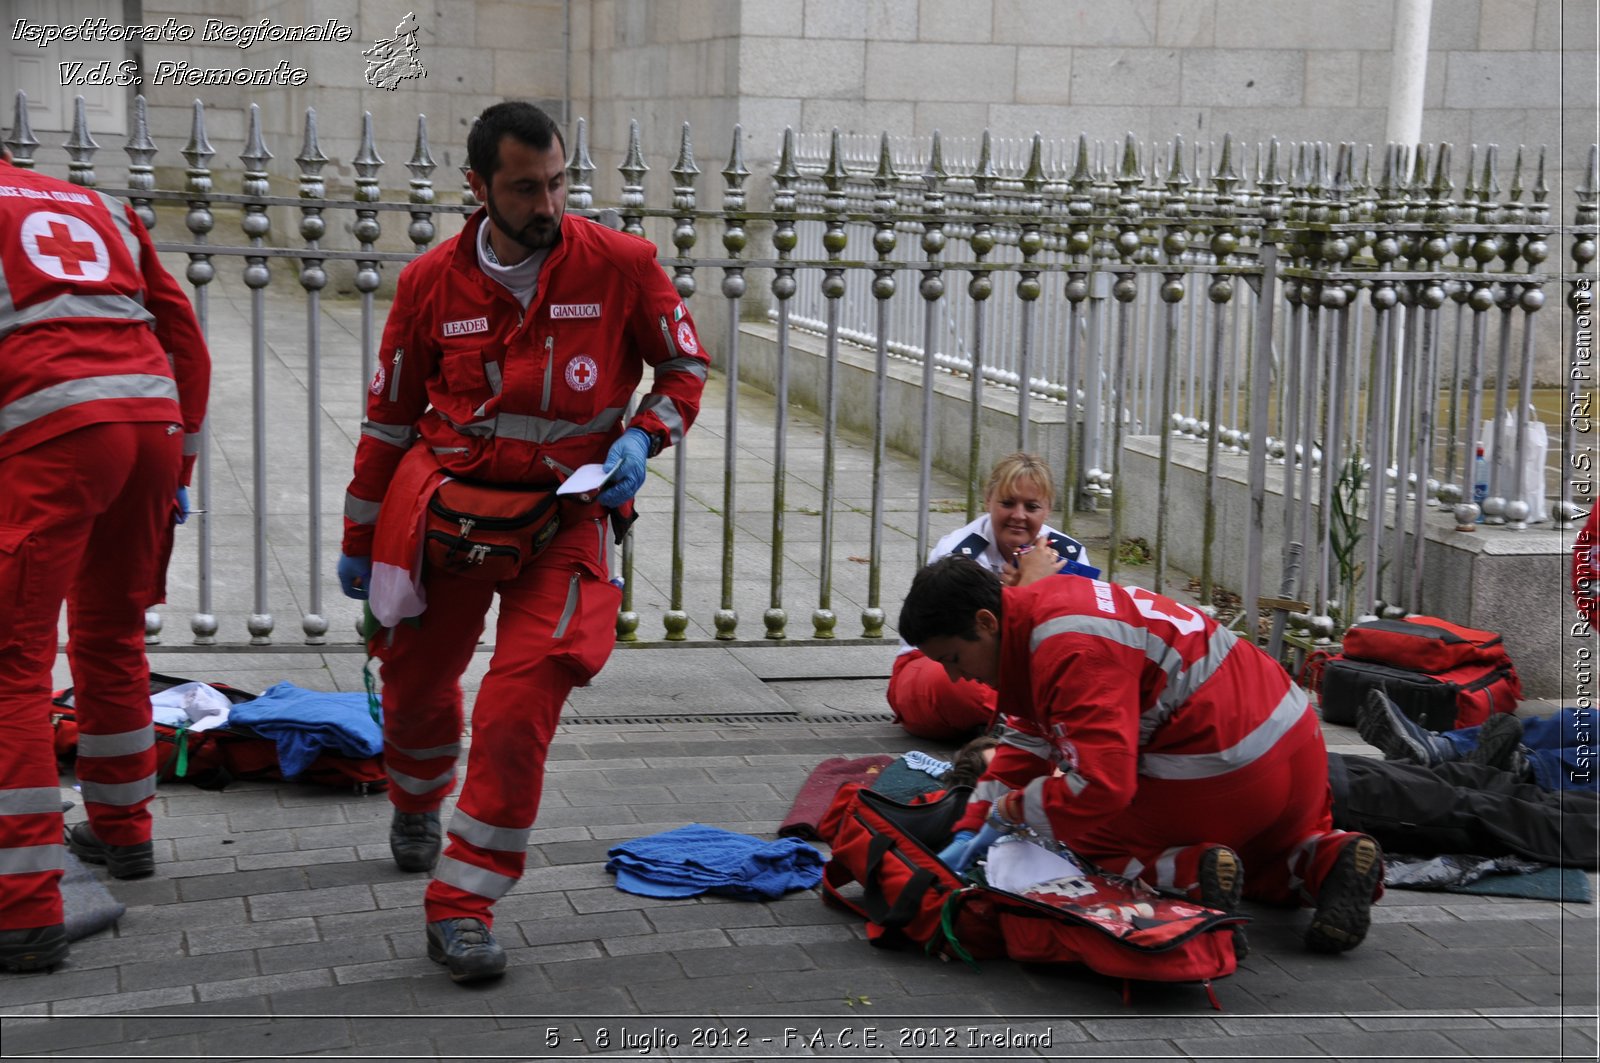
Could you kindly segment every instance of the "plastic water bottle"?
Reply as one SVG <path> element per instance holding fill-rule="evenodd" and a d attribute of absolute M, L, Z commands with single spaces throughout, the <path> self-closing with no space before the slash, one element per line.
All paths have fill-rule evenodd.
<path fill-rule="evenodd" d="M 1484 523 L 1483 506 L 1488 494 L 1489 482 L 1488 464 L 1485 455 L 1485 446 L 1481 441 L 1476 444 L 1476 451 L 1473 469 L 1473 502 L 1478 506 L 1479 512 L 1476 523 Z"/>

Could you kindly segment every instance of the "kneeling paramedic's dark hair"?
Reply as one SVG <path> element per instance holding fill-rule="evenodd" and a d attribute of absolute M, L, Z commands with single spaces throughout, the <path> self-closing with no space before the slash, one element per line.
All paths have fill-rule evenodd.
<path fill-rule="evenodd" d="M 963 556 L 948 556 L 925 566 L 915 576 L 900 613 L 899 632 L 907 643 L 917 647 L 930 638 L 956 636 L 973 642 L 977 639 L 975 616 L 978 609 L 987 609 L 997 617 L 1001 616 L 1001 587 L 999 577 L 971 559 Z"/>
<path fill-rule="evenodd" d="M 506 134 L 540 152 L 548 151 L 554 143 L 560 143 L 564 154 L 565 144 L 561 132 L 549 115 L 540 108 L 524 101 L 506 101 L 487 107 L 478 118 L 468 134 L 467 149 L 470 168 L 488 184 L 499 167 L 499 143 Z"/>

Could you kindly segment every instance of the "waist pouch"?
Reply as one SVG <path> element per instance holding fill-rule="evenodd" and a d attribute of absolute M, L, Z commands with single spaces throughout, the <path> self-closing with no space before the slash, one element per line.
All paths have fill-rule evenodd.
<path fill-rule="evenodd" d="M 451 479 L 442 482 L 427 504 L 425 552 L 427 564 L 453 574 L 497 582 L 514 578 L 525 564 L 547 547 L 559 529 L 559 497 L 552 491 Z"/>
<path fill-rule="evenodd" d="M 1021 895 L 960 878 L 937 858 L 937 850 L 947 843 L 970 795 L 968 787 L 954 787 L 936 802 L 906 806 L 852 783 L 842 787 L 825 821 L 832 828 L 832 855 L 824 870 L 823 901 L 864 918 L 868 941 L 878 946 L 917 944 L 929 954 L 968 960 L 1005 956 L 1024 962 L 1077 963 L 1108 976 L 1130 980 L 1203 983 L 1234 972 L 1236 961 L 1231 930 L 1248 920 L 1159 893 L 1137 881 L 1096 873 Z"/>

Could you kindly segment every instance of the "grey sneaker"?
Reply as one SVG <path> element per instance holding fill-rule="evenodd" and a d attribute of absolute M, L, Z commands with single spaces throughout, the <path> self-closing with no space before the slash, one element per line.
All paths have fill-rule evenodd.
<path fill-rule="evenodd" d="M 1370 909 L 1373 895 L 1383 875 L 1382 854 L 1377 842 L 1367 835 L 1356 835 L 1344 844 L 1330 873 L 1321 885 L 1317 898 L 1317 907 L 1305 937 L 1306 946 L 1312 951 L 1330 953 L 1351 950 L 1363 941 L 1370 925 Z"/>
<path fill-rule="evenodd" d="M 0 931 L 0 970 L 11 972 L 24 972 L 48 969 L 57 966 L 67 958 L 69 946 L 63 923 L 50 926 Z"/>
<path fill-rule="evenodd" d="M 148 877 L 154 873 L 153 843 L 149 841 L 128 845 L 112 845 L 102 842 L 95 834 L 89 823 L 83 821 L 66 830 L 65 841 L 69 849 L 84 862 L 105 865 L 113 879 L 134 879 Z"/>
<path fill-rule="evenodd" d="M 393 812 L 389 837 L 391 853 L 399 870 L 411 872 L 430 871 L 435 867 L 441 851 L 441 820 L 439 812 L 405 813 L 398 810 Z"/>
<path fill-rule="evenodd" d="M 427 955 L 430 960 L 446 965 L 452 980 L 461 983 L 497 978 L 504 973 L 507 961 L 505 952 L 498 944 L 489 928 L 480 920 L 473 918 L 453 918 L 427 923 Z"/>
<path fill-rule="evenodd" d="M 1448 743 L 1412 720 L 1379 688 L 1372 688 L 1357 713 L 1356 727 L 1363 740 L 1379 749 L 1385 759 L 1409 762 L 1433 768 L 1446 759 L 1436 743 Z"/>

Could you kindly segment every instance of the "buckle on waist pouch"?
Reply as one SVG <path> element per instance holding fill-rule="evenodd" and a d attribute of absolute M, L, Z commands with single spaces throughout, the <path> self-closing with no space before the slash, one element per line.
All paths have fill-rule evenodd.
<path fill-rule="evenodd" d="M 454 574 L 495 581 L 513 578 L 524 565 L 547 547 L 560 528 L 561 505 L 554 491 L 517 486 L 488 484 L 452 479 L 442 482 L 428 501 L 425 528 L 425 557 L 428 564 Z"/>

